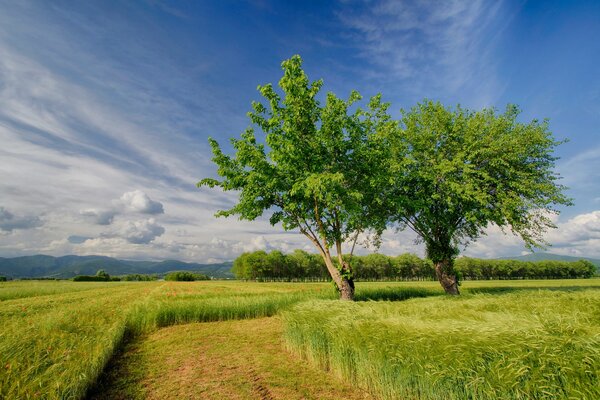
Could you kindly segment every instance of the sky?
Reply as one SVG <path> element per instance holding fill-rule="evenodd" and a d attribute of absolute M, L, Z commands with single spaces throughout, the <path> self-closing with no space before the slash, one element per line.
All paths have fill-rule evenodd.
<path fill-rule="evenodd" d="M 251 222 L 213 217 L 215 212 L 235 205 L 236 193 L 194 186 L 202 177 L 217 177 L 207 140 L 210 135 L 225 145 L 230 137 L 238 137 L 249 124 L 246 114 L 253 100 L 260 100 L 257 85 L 277 82 L 281 76 L 281 61 L 300 53 L 310 80 L 324 79 L 324 89 L 345 97 L 355 88 L 366 98 L 381 92 L 394 117 L 424 98 L 477 110 L 488 106 L 502 110 L 509 102 L 521 107 L 521 122 L 547 118 L 555 138 L 569 140 L 556 149 L 556 168 L 576 205 L 560 208 L 561 214 L 554 219 L 558 228 L 546 234 L 553 253 L 600 258 L 600 35 L 600 1 L 333 1 L 119 1 L 0 0 L 0 257 L 45 254 L 104 255 L 128 259 L 173 259 L 209 263 L 230 260 L 245 251 L 311 249 L 311 244 L 297 232 L 285 232 L 281 226 L 271 227 L 265 217 Z M 486 235 L 462 251 L 465 255 L 489 258 L 525 254 L 522 240 L 491 226 Z M 379 252 L 392 255 L 408 252 L 424 255 L 412 233 L 387 231 Z"/>

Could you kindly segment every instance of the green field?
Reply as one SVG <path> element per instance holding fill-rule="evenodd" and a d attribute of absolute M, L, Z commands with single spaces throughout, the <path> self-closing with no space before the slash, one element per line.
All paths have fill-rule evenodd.
<path fill-rule="evenodd" d="M 202 398 L 375 398 L 472 399 L 499 398 L 557 398 L 600 399 L 600 279 L 548 281 L 465 281 L 460 298 L 446 297 L 436 282 L 357 283 L 357 303 L 339 302 L 329 283 L 161 282 L 0 282 L 0 398 Z"/>

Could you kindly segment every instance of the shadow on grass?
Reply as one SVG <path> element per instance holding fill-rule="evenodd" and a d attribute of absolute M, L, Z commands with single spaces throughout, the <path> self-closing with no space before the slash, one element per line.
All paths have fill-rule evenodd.
<path fill-rule="evenodd" d="M 494 295 L 506 294 L 523 291 L 535 291 L 544 290 L 566 292 L 574 292 L 593 289 L 600 289 L 600 285 L 592 285 L 588 286 L 535 286 L 521 287 L 517 286 L 497 287 L 469 288 L 461 290 L 463 293 L 474 294 L 496 294 Z"/>
<path fill-rule="evenodd" d="M 426 297 L 444 295 L 444 292 L 440 289 L 411 288 L 387 287 L 386 288 L 364 289 L 357 289 L 354 301 L 402 301 L 414 298 L 422 298 Z"/>
<path fill-rule="evenodd" d="M 427 297 L 445 295 L 442 289 L 413 288 L 407 287 L 387 287 L 383 288 L 370 288 L 368 289 L 358 288 L 355 295 L 355 301 L 402 301 L 414 298 L 423 298 Z M 495 287 L 467 288 L 461 288 L 461 293 L 466 294 L 488 294 L 499 295 L 525 291 L 533 291 L 546 290 L 564 292 L 573 292 L 594 289 L 600 289 L 600 285 L 580 286 L 546 286 L 540 285 L 538 286 L 517 286 Z"/>

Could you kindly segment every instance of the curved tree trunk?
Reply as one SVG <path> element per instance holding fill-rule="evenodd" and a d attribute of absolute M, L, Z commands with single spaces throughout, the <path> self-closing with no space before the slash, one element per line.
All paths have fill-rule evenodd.
<path fill-rule="evenodd" d="M 447 294 L 456 295 L 460 294 L 458 286 L 458 282 L 453 267 L 453 263 L 451 259 L 445 259 L 434 263 L 437 278 L 443 288 Z"/>
<path fill-rule="evenodd" d="M 353 279 L 350 274 L 346 274 L 342 273 L 350 271 L 350 267 L 345 261 L 342 267 L 342 271 L 338 270 L 334 264 L 329 254 L 322 254 L 325 261 L 326 266 L 333 280 L 339 291 L 340 295 L 340 300 L 353 301 L 354 297 L 355 288 Z"/>
<path fill-rule="evenodd" d="M 311 241 L 319 251 L 325 263 L 327 269 L 332 279 L 339 291 L 341 300 L 353 301 L 354 299 L 355 288 L 350 265 L 344 261 L 341 255 L 341 243 L 337 243 L 339 260 L 342 264 L 341 271 L 335 266 L 328 248 L 326 245 L 322 245 L 316 237 L 307 233 L 307 231 L 302 231 Z M 325 238 L 322 242 L 326 243 Z"/>
<path fill-rule="evenodd" d="M 340 261 L 342 262 L 341 272 L 340 276 L 342 281 L 338 284 L 338 288 L 340 292 L 340 299 L 342 300 L 353 301 L 354 299 L 355 288 L 350 265 L 346 262 L 340 257 Z"/>
<path fill-rule="evenodd" d="M 353 301 L 354 299 L 355 288 L 354 283 L 352 278 L 349 279 L 344 277 L 343 279 L 342 277 L 341 283 L 338 287 L 340 292 L 340 299 L 342 300 Z"/>

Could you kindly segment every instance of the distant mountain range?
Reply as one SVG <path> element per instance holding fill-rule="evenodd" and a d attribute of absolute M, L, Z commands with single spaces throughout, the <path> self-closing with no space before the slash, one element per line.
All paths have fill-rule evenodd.
<path fill-rule="evenodd" d="M 541 253 L 531 253 L 526 255 L 513 257 L 504 257 L 500 259 L 516 260 L 525 261 L 539 261 L 546 260 L 569 261 L 577 261 L 582 259 L 592 262 L 600 271 L 600 259 L 596 259 L 585 257 L 579 257 L 560 255 L 549 253 L 539 252 Z"/>
<path fill-rule="evenodd" d="M 199 272 L 215 278 L 234 278 L 231 272 L 232 262 L 226 262 L 218 264 L 210 264 L 188 263 L 176 260 L 154 261 L 135 261 L 123 260 L 102 256 L 79 256 L 71 255 L 60 257 L 56 257 L 44 255 L 36 255 L 11 258 L 0 258 L 0 275 L 12 278 L 39 278 L 44 277 L 69 278 L 79 275 L 93 275 L 101 268 L 111 275 L 140 274 L 163 274 L 170 271 L 190 271 Z"/>

